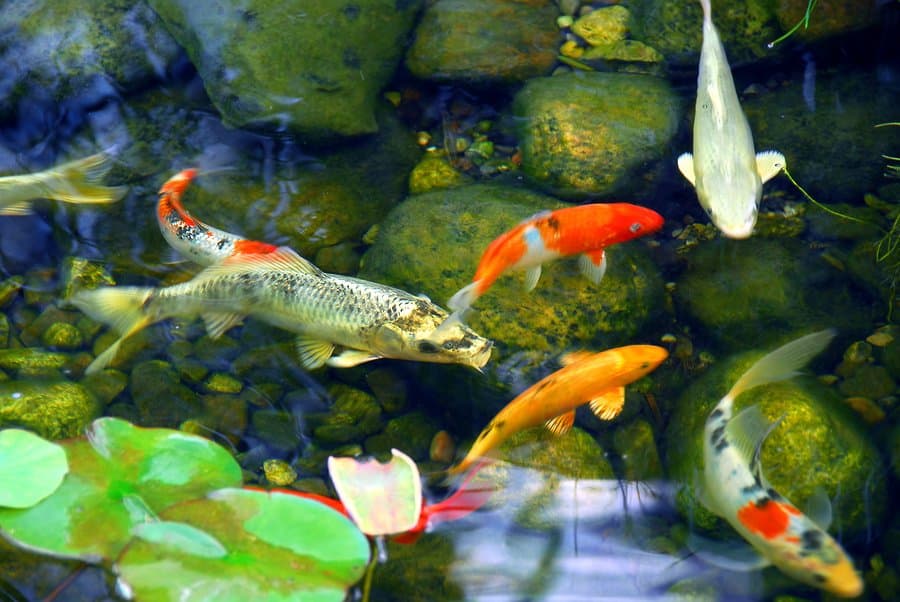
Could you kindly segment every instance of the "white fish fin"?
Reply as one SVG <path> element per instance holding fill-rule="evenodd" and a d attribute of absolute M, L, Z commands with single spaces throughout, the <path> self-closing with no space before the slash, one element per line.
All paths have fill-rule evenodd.
<path fill-rule="evenodd" d="M 447 304 L 450 309 L 457 313 L 461 313 L 468 309 L 477 300 L 478 296 L 476 289 L 479 281 L 474 281 L 455 293 L 450 299 Z"/>
<path fill-rule="evenodd" d="M 202 316 L 207 332 L 212 339 L 216 339 L 222 336 L 226 331 L 242 322 L 244 315 L 235 313 L 209 312 L 211 313 L 204 313 Z"/>
<path fill-rule="evenodd" d="M 106 367 L 114 358 L 123 340 L 155 321 L 144 312 L 144 305 L 154 289 L 143 287 L 104 287 L 96 289 L 79 291 L 68 301 L 93 319 L 106 324 L 121 335 L 109 348 L 96 357 L 86 370 L 88 374 L 94 373 Z"/>
<path fill-rule="evenodd" d="M 760 385 L 787 379 L 793 376 L 815 356 L 825 349 L 836 333 L 832 328 L 801 337 L 778 348 L 763 357 L 751 366 L 735 383 L 726 395 L 732 399 L 737 398 L 740 393 Z"/>
<path fill-rule="evenodd" d="M 783 170 L 786 165 L 786 161 L 784 155 L 777 151 L 763 151 L 756 154 L 756 160 L 757 172 L 762 182 L 765 183 Z"/>
<path fill-rule="evenodd" d="M 580 255 L 578 259 L 579 268 L 583 276 L 596 285 L 601 282 L 606 272 L 607 266 L 607 254 L 602 250 Z M 595 263 L 595 256 L 599 256 L 599 262 Z"/>
<path fill-rule="evenodd" d="M 570 365 L 594 355 L 594 353 L 586 350 L 577 350 L 579 351 L 574 351 L 563 354 L 559 359 L 559 363 L 564 367 Z"/>
<path fill-rule="evenodd" d="M 535 288 L 540 278 L 542 270 L 540 264 L 526 270 L 524 285 L 525 292 L 530 292 Z"/>
<path fill-rule="evenodd" d="M 692 153 L 686 152 L 679 156 L 677 160 L 677 165 L 679 170 L 686 179 L 694 186 L 696 186 L 694 166 Z"/>
<path fill-rule="evenodd" d="M 301 273 L 316 276 L 324 277 L 325 275 L 320 269 L 289 247 L 283 245 L 270 253 L 242 253 L 233 255 L 216 264 L 209 266 L 195 276 L 194 280 L 197 281 L 225 275 L 250 271 L 263 272 L 276 271 Z"/>
<path fill-rule="evenodd" d="M 545 425 L 548 430 L 555 435 L 563 435 L 569 432 L 574 425 L 575 417 L 575 410 L 570 410 L 570 411 L 555 417 L 547 421 Z"/>
<path fill-rule="evenodd" d="M 751 546 L 743 540 L 731 539 L 724 541 L 713 540 L 699 535 L 692 531 L 688 537 L 687 546 L 697 557 L 711 565 L 727 570 L 741 572 L 748 572 L 762 569 L 770 565 L 770 561 L 759 553 Z"/>
<path fill-rule="evenodd" d="M 334 344 L 328 341 L 311 337 L 302 336 L 298 336 L 296 340 L 296 348 L 302 364 L 308 370 L 316 369 L 324 365 L 331 356 L 334 350 Z"/>
<path fill-rule="evenodd" d="M 599 395 L 587 403 L 595 416 L 602 420 L 612 420 L 620 414 L 624 406 L 625 398 L 625 386 L 619 386 L 611 389 Z"/>
<path fill-rule="evenodd" d="M 759 462 L 759 457 L 762 445 L 765 439 L 781 421 L 770 422 L 762 414 L 757 404 L 744 409 L 736 415 L 726 424 L 725 430 L 728 441 L 745 461 L 750 468 L 751 472 L 762 480 L 762 474 Z"/>
<path fill-rule="evenodd" d="M 329 358 L 325 363 L 329 366 L 337 368 L 347 368 L 356 366 L 368 362 L 380 359 L 384 356 L 377 355 L 364 351 L 352 349 L 346 349 L 341 354 Z"/>
<path fill-rule="evenodd" d="M 71 203 L 111 203 L 120 200 L 129 189 L 125 186 L 104 186 L 100 182 L 112 166 L 110 153 L 102 152 L 87 157 L 69 162 L 50 169 L 41 173 L 47 177 L 44 181 L 48 198 Z"/>
<path fill-rule="evenodd" d="M 0 209 L 0 215 L 7 216 L 22 216 L 32 214 L 32 206 L 30 201 L 23 201 Z"/>
<path fill-rule="evenodd" d="M 823 487 L 819 486 L 814 489 L 812 494 L 805 504 L 804 513 L 824 531 L 827 531 L 831 524 L 833 519 L 833 511 L 830 499 L 827 493 Z"/>

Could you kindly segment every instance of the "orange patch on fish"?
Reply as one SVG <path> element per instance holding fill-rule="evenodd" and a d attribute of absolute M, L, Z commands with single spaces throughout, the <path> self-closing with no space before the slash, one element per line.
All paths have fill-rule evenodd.
<path fill-rule="evenodd" d="M 790 514 L 794 514 L 794 508 L 767 499 L 759 503 L 751 501 L 737 511 L 737 519 L 749 530 L 767 539 L 773 539 L 786 531 L 790 521 Z"/>
<path fill-rule="evenodd" d="M 234 254 L 266 254 L 274 252 L 279 247 L 264 242 L 252 240 L 236 240 L 234 243 Z"/>

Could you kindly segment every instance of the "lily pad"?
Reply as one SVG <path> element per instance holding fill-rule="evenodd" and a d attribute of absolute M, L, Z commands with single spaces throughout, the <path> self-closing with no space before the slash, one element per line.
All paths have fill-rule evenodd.
<path fill-rule="evenodd" d="M 413 529 L 419 521 L 422 508 L 421 478 L 415 462 L 402 452 L 392 448 L 392 460 L 383 464 L 374 459 L 361 460 L 348 457 L 328 457 L 328 469 L 334 486 L 347 512 L 363 533 L 374 536 L 402 533 Z"/>
<path fill-rule="evenodd" d="M 61 446 L 46 440 L 30 432 L 18 429 L 7 429 L 0 432 L 0 506 L 15 508 L 27 508 L 33 506 L 54 492 L 60 485 L 69 469 L 65 452 Z"/>
<path fill-rule="evenodd" d="M 166 520 L 136 529 L 137 538 L 128 546 L 115 566 L 121 585 L 139 600 L 196 602 L 262 600 L 273 602 L 340 602 L 345 599 L 348 588 L 361 578 L 369 561 L 370 547 L 367 539 L 348 518 L 321 503 L 284 493 L 242 489 L 222 489 L 204 498 L 172 506 L 160 515 Z"/>
<path fill-rule="evenodd" d="M 207 439 L 167 429 L 142 429 L 122 420 L 107 417 L 96 420 L 88 430 L 87 438 L 62 442 L 67 454 L 70 472 L 53 494 L 28 509 L 0 509 L 0 527 L 15 544 L 40 552 L 94 562 L 114 559 L 131 537 L 134 526 L 154 520 L 160 511 L 176 503 L 201 497 L 216 489 L 241 485 L 240 466 L 225 449 Z"/>

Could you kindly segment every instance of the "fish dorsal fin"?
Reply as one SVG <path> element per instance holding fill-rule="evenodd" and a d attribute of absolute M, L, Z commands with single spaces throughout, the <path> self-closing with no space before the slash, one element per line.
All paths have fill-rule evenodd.
<path fill-rule="evenodd" d="M 835 331 L 831 328 L 801 337 L 778 348 L 761 358 L 748 369 L 735 383 L 727 395 L 732 399 L 736 399 L 740 393 L 760 385 L 787 379 L 792 377 L 816 355 L 824 349 L 835 335 Z"/>
<path fill-rule="evenodd" d="M 771 562 L 759 553 L 751 546 L 742 540 L 732 539 L 721 541 L 703 537 L 692 531 L 688 537 L 687 546 L 697 557 L 711 565 L 727 570 L 738 572 L 750 572 L 770 566 Z"/>
<path fill-rule="evenodd" d="M 232 313 L 210 312 L 202 315 L 207 332 L 212 339 L 216 339 L 222 336 L 226 331 L 242 322 L 244 314 Z"/>
<path fill-rule="evenodd" d="M 317 338 L 304 336 L 297 336 L 296 343 L 296 349 L 302 364 L 308 370 L 316 369 L 324 365 L 331 356 L 334 350 L 334 344 Z"/>
<path fill-rule="evenodd" d="M 559 363 L 564 367 L 586 359 L 594 354 L 593 352 L 585 350 L 579 350 L 566 353 L 559 358 Z"/>
<path fill-rule="evenodd" d="M 833 512 L 830 499 L 823 487 L 819 486 L 814 489 L 812 494 L 807 501 L 804 508 L 804 513 L 824 531 L 827 531 L 831 524 L 833 519 Z"/>
<path fill-rule="evenodd" d="M 762 475 L 759 460 L 762 445 L 765 439 L 781 420 L 772 423 L 764 417 L 760 410 L 758 405 L 753 405 L 746 408 L 733 417 L 726 425 L 725 432 L 728 441 L 749 466 L 752 473 L 762 481 Z"/>
<path fill-rule="evenodd" d="M 692 185 L 696 186 L 692 152 L 686 152 L 679 156 L 677 160 L 677 165 L 679 170 L 682 174 Z"/>
<path fill-rule="evenodd" d="M 530 292 L 535 288 L 540 278 L 542 270 L 540 264 L 526 270 L 524 285 L 525 292 Z"/>
<path fill-rule="evenodd" d="M 571 410 L 547 421 L 545 425 L 548 430 L 555 435 L 563 435 L 569 432 L 574 425 L 575 417 L 575 411 Z"/>
<path fill-rule="evenodd" d="M 341 354 L 329 358 L 326 362 L 327 365 L 338 368 L 347 368 L 356 366 L 373 360 L 381 359 L 383 356 L 373 354 L 365 351 L 352 349 L 346 349 Z"/>
<path fill-rule="evenodd" d="M 31 214 L 32 212 L 31 201 L 23 201 L 25 202 L 16 203 L 0 209 L 0 215 L 9 216 L 22 216 Z"/>
<path fill-rule="evenodd" d="M 324 277 L 324 273 L 312 263 L 287 246 L 282 246 L 269 253 L 243 253 L 230 256 L 220 263 L 207 267 L 194 278 L 205 278 L 241 272 L 251 271 L 266 272 L 273 271 L 292 272 Z"/>
<path fill-rule="evenodd" d="M 578 259 L 579 268 L 583 276 L 596 285 L 601 282 L 605 274 L 607 267 L 607 258 L 604 250 L 600 250 L 580 255 Z"/>
<path fill-rule="evenodd" d="M 624 406 L 625 398 L 625 386 L 618 386 L 602 393 L 587 403 L 595 416 L 602 420 L 612 420 L 620 414 Z"/>
<path fill-rule="evenodd" d="M 757 172 L 762 182 L 765 183 L 783 170 L 786 166 L 786 161 L 784 155 L 777 151 L 763 151 L 756 154 L 756 162 Z"/>

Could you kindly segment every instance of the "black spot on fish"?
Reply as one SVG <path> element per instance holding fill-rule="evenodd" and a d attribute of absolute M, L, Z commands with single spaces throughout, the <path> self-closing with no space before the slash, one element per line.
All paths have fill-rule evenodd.
<path fill-rule="evenodd" d="M 342 13 L 348 21 L 354 21 L 359 17 L 361 10 L 359 6 L 352 4 L 348 4 L 342 9 Z"/>
<path fill-rule="evenodd" d="M 827 580 L 827 577 L 821 574 L 817 573 L 813 573 L 813 579 L 816 583 L 820 584 L 824 584 Z"/>
<path fill-rule="evenodd" d="M 649 362 L 642 362 L 640 366 L 640 369 L 645 369 L 649 367 L 650 366 Z"/>
<path fill-rule="evenodd" d="M 729 447 L 729 445 L 726 439 L 722 438 L 718 443 L 716 443 L 714 448 L 716 453 L 720 454 Z"/>
<path fill-rule="evenodd" d="M 772 503 L 772 499 L 766 496 L 762 497 L 754 501 L 755 506 L 760 509 L 763 509 L 771 503 Z"/>
<path fill-rule="evenodd" d="M 551 216 L 546 221 L 547 226 L 554 230 L 554 231 L 558 231 L 560 224 L 558 218 Z"/>
<path fill-rule="evenodd" d="M 711 419 L 716 419 L 721 417 L 724 413 L 721 408 L 715 408 L 711 413 L 709 417 Z"/>
<path fill-rule="evenodd" d="M 749 496 L 754 496 L 761 492 L 762 488 L 758 483 L 754 483 L 754 484 L 747 486 L 741 488 L 742 495 Z"/>
<path fill-rule="evenodd" d="M 417 348 L 419 352 L 428 354 L 433 353 L 437 353 L 438 349 L 436 345 L 428 341 L 422 341 L 418 343 Z"/>
<path fill-rule="evenodd" d="M 223 249 L 228 243 L 228 241 L 224 239 L 221 239 L 216 245 L 219 250 Z"/>
<path fill-rule="evenodd" d="M 813 551 L 820 549 L 823 543 L 823 537 L 820 531 L 812 529 L 808 529 L 801 534 L 801 543 L 804 550 Z"/>
<path fill-rule="evenodd" d="M 714 429 L 711 434 L 710 438 L 710 442 L 715 445 L 719 443 L 723 439 L 725 429 L 725 425 L 723 424 Z"/>

